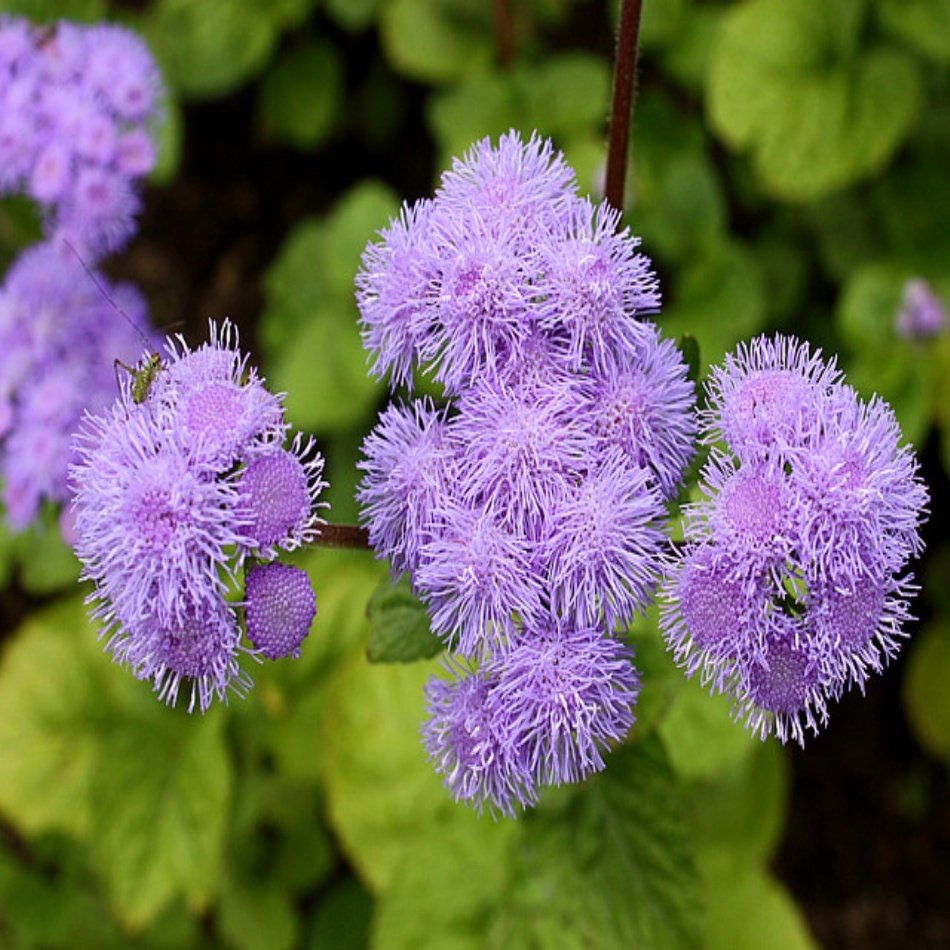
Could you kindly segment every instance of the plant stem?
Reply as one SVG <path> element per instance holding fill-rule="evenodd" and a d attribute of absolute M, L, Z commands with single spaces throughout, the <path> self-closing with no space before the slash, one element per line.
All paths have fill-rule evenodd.
<path fill-rule="evenodd" d="M 514 29 L 509 0 L 494 0 L 495 25 L 500 64 L 506 67 L 512 63 L 514 58 Z"/>
<path fill-rule="evenodd" d="M 642 8 L 642 0 L 622 0 L 616 51 L 612 108 L 609 129 L 609 141 L 605 193 L 606 201 L 617 209 L 622 211 L 630 127 L 633 109 L 633 93 L 637 62 L 638 39 Z"/>
<path fill-rule="evenodd" d="M 356 525 L 336 524 L 326 524 L 321 527 L 320 533 L 312 544 L 316 546 L 320 546 L 371 550 L 367 529 Z"/>

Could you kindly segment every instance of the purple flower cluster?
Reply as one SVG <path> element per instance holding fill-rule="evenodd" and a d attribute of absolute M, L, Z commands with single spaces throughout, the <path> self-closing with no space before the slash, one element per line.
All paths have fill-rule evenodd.
<path fill-rule="evenodd" d="M 104 276 L 91 277 L 75 255 L 63 246 L 45 242 L 24 251 L 9 270 L 0 289 L 0 468 L 7 519 L 12 529 L 23 530 L 35 519 L 44 501 L 63 503 L 69 499 L 67 472 L 71 458 L 70 441 L 85 409 L 97 413 L 113 400 L 116 386 L 112 358 L 132 361 L 141 349 L 141 338 L 149 333 L 146 302 L 131 284 L 111 285 Z M 122 319 L 112 308 L 119 305 L 129 319 Z"/>
<path fill-rule="evenodd" d="M 449 397 L 442 409 L 425 397 L 388 407 L 365 442 L 360 499 L 372 546 L 399 573 L 408 571 L 436 632 L 463 661 L 452 665 L 457 680 L 430 684 L 427 748 L 454 794 L 480 807 L 486 801 L 504 813 L 535 799 L 539 786 L 577 780 L 604 765 L 599 750 L 627 734 L 639 685 L 629 651 L 613 635 L 647 604 L 666 558 L 665 514 L 694 448 L 693 389 L 679 353 L 646 318 L 660 307 L 657 281 L 649 262 L 609 205 L 594 205 L 577 194 L 572 171 L 548 141 L 508 134 L 494 147 L 484 139 L 446 173 L 434 197 L 407 208 L 365 252 L 357 283 L 363 335 L 378 375 L 390 374 L 394 386 L 410 386 L 417 368 L 430 373 Z"/>
<path fill-rule="evenodd" d="M 946 331 L 949 321 L 946 309 L 925 279 L 917 277 L 907 281 L 904 287 L 900 306 L 895 316 L 895 328 L 900 337 L 910 340 L 925 340 L 937 336 Z"/>
<path fill-rule="evenodd" d="M 113 25 L 82 26 L 64 21 L 38 28 L 21 19 L 0 17 L 0 193 L 26 193 L 42 207 L 50 234 L 67 237 L 87 259 L 96 259 L 122 245 L 133 232 L 139 204 L 134 182 L 152 170 L 157 154 L 148 124 L 155 116 L 161 88 L 157 67 L 145 44 L 132 31 Z"/>
<path fill-rule="evenodd" d="M 713 689 L 736 697 L 736 712 L 754 733 L 804 742 L 805 729 L 815 732 L 827 721 L 827 704 L 853 685 L 860 687 L 896 653 L 914 587 L 905 567 L 923 549 L 919 531 L 928 497 L 911 450 L 900 445 L 900 429 L 891 409 L 877 397 L 865 404 L 833 365 L 793 338 L 779 336 L 740 346 L 708 379 L 708 406 L 701 419 L 705 441 L 715 443 L 700 476 L 705 497 L 686 511 L 686 544 L 665 585 L 661 624 L 670 648 L 689 676 L 697 673 Z"/>
<path fill-rule="evenodd" d="M 297 435 L 286 449 L 288 430 L 280 398 L 270 393 L 239 351 L 235 330 L 227 323 L 218 331 L 212 323 L 209 342 L 192 351 L 181 339 L 167 341 L 166 356 L 144 399 L 135 401 L 132 378 L 124 381 L 119 399 L 105 414 L 86 416 L 75 440 L 76 463 L 70 468 L 77 553 L 83 563 L 83 578 L 94 581 L 94 615 L 110 638 L 107 649 L 141 679 L 151 680 L 161 699 L 174 704 L 183 680 L 191 682 L 190 708 L 207 709 L 214 697 L 225 698 L 228 687 L 242 692 L 250 683 L 237 661 L 240 652 L 271 658 L 296 655 L 317 611 L 308 575 L 299 568 L 273 561 L 279 553 L 313 541 L 318 533 L 323 461 L 312 442 Z M 241 614 L 251 648 L 241 645 Z"/>

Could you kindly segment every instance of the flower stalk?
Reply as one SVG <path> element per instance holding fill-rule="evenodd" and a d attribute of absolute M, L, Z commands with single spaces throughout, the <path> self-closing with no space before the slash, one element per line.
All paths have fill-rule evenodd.
<path fill-rule="evenodd" d="M 605 193 L 606 200 L 612 207 L 622 210 L 623 204 L 630 127 L 633 109 L 633 94 L 637 63 L 638 40 L 643 0 L 622 0 L 616 52 L 612 106 L 609 130 L 609 139 Z"/>

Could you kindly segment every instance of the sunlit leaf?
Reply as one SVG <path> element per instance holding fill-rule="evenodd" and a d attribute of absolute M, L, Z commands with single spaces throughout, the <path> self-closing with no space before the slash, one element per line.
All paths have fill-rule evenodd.
<path fill-rule="evenodd" d="M 460 79 L 483 70 L 495 56 L 494 35 L 492 31 L 491 10 L 482 3 L 473 3 L 468 0 L 392 0 L 381 9 L 380 34 L 384 50 L 397 71 L 415 80 L 436 83 Z"/>
<path fill-rule="evenodd" d="M 186 96 L 207 97 L 222 94 L 238 86 L 261 68 L 271 54 L 278 35 L 277 24 L 268 11 L 268 5 L 249 0 L 159 0 L 150 10 L 143 26 L 161 64 L 167 83 Z"/>
<path fill-rule="evenodd" d="M 326 714 L 324 733 L 314 739 L 324 745 L 329 819 L 351 863 L 374 891 L 383 891 L 392 885 L 408 844 L 437 811 L 455 808 L 427 759 L 419 733 L 424 714 L 423 685 L 436 668 L 432 662 L 369 665 L 361 654 L 349 662 L 335 681 Z"/>
<path fill-rule="evenodd" d="M 755 749 L 755 741 L 741 725 L 733 721 L 731 713 L 733 701 L 724 695 L 713 695 L 695 679 L 691 679 L 679 692 L 658 728 L 667 749 L 671 764 L 678 774 L 684 778 L 708 778 L 724 772 L 742 762 Z"/>
<path fill-rule="evenodd" d="M 776 741 L 762 743 L 749 736 L 749 741 L 754 743 L 751 753 L 711 780 L 691 782 L 686 795 L 688 818 L 695 847 L 703 852 L 728 854 L 741 863 L 761 863 L 770 859 L 781 841 L 789 792 L 790 765 L 787 751 Z"/>
<path fill-rule="evenodd" d="M 379 950 L 411 950 L 423 946 L 473 950 L 493 946 L 520 946 L 511 937 L 511 929 L 502 918 L 511 896 L 511 875 L 515 858 L 514 844 L 519 840 L 519 824 L 510 820 L 494 821 L 486 816 L 481 818 L 469 808 L 461 806 L 426 821 L 404 843 L 401 859 L 391 884 L 382 897 L 374 924 L 373 945 Z"/>
<path fill-rule="evenodd" d="M 796 0 L 747 0 L 727 12 L 711 64 L 707 99 L 711 124 L 734 148 L 750 151 L 765 185 L 778 197 L 796 200 L 816 198 L 884 168 L 914 123 L 920 100 L 920 82 L 915 60 L 898 50 L 880 45 L 862 48 L 862 25 L 867 12 L 867 0 Z"/>
<path fill-rule="evenodd" d="M 761 950 L 765 934 L 769 950 L 817 950 L 817 945 L 812 937 L 802 916 L 784 886 L 762 869 L 751 865 L 738 866 L 720 854 L 702 857 L 700 863 L 707 888 L 707 914 L 704 929 L 708 950 Z"/>
<path fill-rule="evenodd" d="M 36 616 L 18 632 L 0 674 L 0 809 L 24 833 L 59 829 L 88 841 L 94 865 L 102 876 L 115 913 L 131 927 L 141 927 L 153 919 L 176 897 L 184 897 L 197 908 L 209 901 L 217 876 L 224 838 L 231 779 L 220 710 L 199 719 L 166 708 L 151 695 L 150 688 L 108 660 L 89 625 L 81 601 L 69 601 Z"/>

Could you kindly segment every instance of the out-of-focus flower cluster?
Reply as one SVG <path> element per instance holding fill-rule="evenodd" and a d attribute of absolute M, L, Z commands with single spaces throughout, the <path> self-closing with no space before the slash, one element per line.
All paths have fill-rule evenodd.
<path fill-rule="evenodd" d="M 879 399 L 863 402 L 830 362 L 794 339 L 780 336 L 741 345 L 707 381 L 708 405 L 702 420 L 703 438 L 714 445 L 699 478 L 705 498 L 686 511 L 686 544 L 666 586 L 661 623 L 671 649 L 687 673 L 736 698 L 736 711 L 756 734 L 803 742 L 805 730 L 816 731 L 827 721 L 827 702 L 877 672 L 897 652 L 913 583 L 905 568 L 922 547 L 919 531 L 928 498 L 912 451 L 900 444 L 901 434 L 892 410 Z"/>
<path fill-rule="evenodd" d="M 44 500 L 62 504 L 69 499 L 67 471 L 70 460 L 70 440 L 85 409 L 97 413 L 114 399 L 116 386 L 113 358 L 130 361 L 141 351 L 142 337 L 149 333 L 146 303 L 136 289 L 129 284 L 113 285 L 103 276 L 87 273 L 77 257 L 66 246 L 44 243 L 25 250 L 10 269 L 0 289 L 0 469 L 7 520 L 16 531 L 26 528 L 36 517 Z M 115 311 L 120 305 L 128 321 Z"/>
<path fill-rule="evenodd" d="M 155 116 L 161 93 L 159 72 L 145 44 L 131 31 L 115 25 L 82 26 L 64 21 L 38 28 L 19 18 L 0 18 L 0 194 L 25 193 L 43 208 L 49 235 L 68 238 L 89 261 L 121 246 L 132 235 L 139 203 L 134 184 L 155 165 L 156 150 L 149 124 Z"/>
<path fill-rule="evenodd" d="M 133 378 L 125 378 L 119 400 L 103 414 L 86 416 L 74 444 L 77 460 L 70 470 L 77 553 L 83 563 L 83 577 L 94 581 L 94 614 L 109 637 L 108 650 L 140 679 L 151 680 L 161 699 L 174 704 L 184 681 L 191 689 L 189 708 L 206 709 L 215 697 L 224 698 L 229 687 L 241 693 L 251 683 L 238 663 L 241 651 L 272 659 L 296 655 L 316 612 L 315 597 L 305 571 L 274 558 L 312 540 L 319 534 L 323 460 L 312 442 L 296 435 L 287 449 L 288 428 L 280 398 L 270 393 L 237 347 L 236 331 L 227 323 L 218 331 L 212 323 L 209 342 L 192 351 L 180 340 L 167 342 L 165 359 L 144 391 L 136 391 Z M 241 618 L 251 647 L 243 647 Z"/>
<path fill-rule="evenodd" d="M 904 287 L 901 303 L 895 315 L 895 328 L 899 336 L 908 340 L 925 340 L 938 336 L 946 331 L 948 326 L 948 315 L 946 309 L 927 281 L 919 276 L 907 281 Z"/>
<path fill-rule="evenodd" d="M 454 654 L 452 681 L 431 681 L 425 744 L 455 797 L 508 812 L 535 799 L 540 786 L 577 780 L 603 766 L 602 751 L 629 731 L 639 685 L 630 650 L 614 634 L 650 600 L 668 550 L 662 523 L 694 448 L 693 387 L 679 353 L 647 318 L 660 308 L 656 276 L 614 210 L 578 196 L 571 169 L 547 141 L 508 134 L 494 147 L 485 139 L 446 173 L 434 198 L 411 205 L 366 249 L 357 284 L 364 339 L 378 374 L 410 389 L 415 371 L 427 371 L 449 397 L 443 408 L 426 398 L 390 405 L 365 441 L 360 498 L 372 545 L 399 572 L 408 572 L 430 615 L 432 627 Z"/>
<path fill-rule="evenodd" d="M 113 25 L 82 26 L 63 21 L 40 28 L 18 18 L 0 17 L 0 194 L 23 193 L 39 204 L 49 240 L 23 252 L 7 273 L 0 291 L 0 467 L 8 524 L 21 531 L 35 519 L 45 499 L 61 504 L 69 499 L 70 439 L 84 408 L 96 413 L 115 397 L 114 360 L 130 362 L 150 335 L 145 302 L 132 286 L 114 285 L 91 268 L 103 255 L 124 243 L 133 233 L 139 202 L 134 186 L 154 165 L 156 152 L 151 129 L 162 87 L 156 66 L 144 43 L 132 31 Z M 70 524 L 63 520 L 64 536 L 71 541 Z"/>

